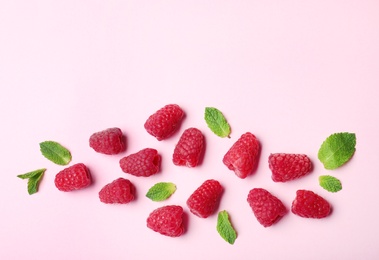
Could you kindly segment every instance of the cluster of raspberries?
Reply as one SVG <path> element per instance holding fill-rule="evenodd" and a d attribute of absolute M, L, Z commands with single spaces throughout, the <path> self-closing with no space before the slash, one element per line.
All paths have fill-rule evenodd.
<path fill-rule="evenodd" d="M 223 162 L 227 168 L 233 171 L 237 177 L 244 179 L 254 171 L 257 166 L 260 150 L 260 144 L 257 138 L 251 132 L 245 132 L 232 146 L 223 157 Z M 299 178 L 309 173 L 312 169 L 312 164 L 308 156 L 301 154 L 294 154 L 276 153 L 270 155 L 268 159 L 269 167 L 272 172 L 272 181 L 277 182 L 285 182 Z M 254 188 L 248 193 L 247 200 L 256 218 L 261 225 L 268 227 L 280 220 L 287 212 L 286 208 L 280 200 L 268 191 L 262 188 Z M 172 158 L 173 163 L 179 166 L 196 167 L 202 160 L 205 148 L 204 137 L 201 131 L 196 128 L 192 127 L 183 131 L 175 147 Z M 216 180 L 210 179 L 202 183 L 189 197 L 186 203 L 191 213 L 201 218 L 206 218 L 215 213 L 223 192 L 223 186 Z M 184 117 L 184 111 L 176 104 L 170 104 L 163 107 L 150 116 L 144 124 L 146 131 L 160 141 L 169 138 L 177 131 Z M 147 227 L 166 236 L 175 237 L 182 235 L 185 230 L 183 218 L 184 211 L 182 207 L 177 205 L 166 205 L 151 212 L 147 219 Z M 119 160 L 120 167 L 123 172 L 137 176 L 147 177 L 158 173 L 160 169 L 161 157 L 157 150 L 152 148 L 145 148 L 133 154 L 128 155 Z M 292 204 L 291 211 L 296 215 L 307 218 L 323 218 L 329 215 L 331 210 L 330 204 L 322 197 L 309 190 L 298 190 Z M 99 153 L 110 155 L 118 154 L 126 150 L 126 139 L 121 130 L 115 127 L 92 134 L 89 139 L 89 146 Z M 78 163 L 63 170 L 56 175 L 55 184 L 58 189 L 66 192 L 85 188 L 91 184 L 91 175 L 89 169 L 83 163 Z M 134 201 L 136 188 L 130 180 L 123 178 L 119 178 L 104 186 L 99 192 L 99 198 L 101 202 L 109 204 L 119 203 L 124 204 Z"/>

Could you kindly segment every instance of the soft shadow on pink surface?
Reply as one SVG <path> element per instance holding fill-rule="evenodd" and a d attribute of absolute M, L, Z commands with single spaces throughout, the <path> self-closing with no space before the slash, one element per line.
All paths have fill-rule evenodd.
<path fill-rule="evenodd" d="M 192 214 L 185 210 L 184 208 L 183 216 L 183 220 L 182 224 L 183 222 L 184 231 L 182 235 L 187 235 L 187 234 L 191 228 L 190 226 L 191 226 L 189 214 Z"/>

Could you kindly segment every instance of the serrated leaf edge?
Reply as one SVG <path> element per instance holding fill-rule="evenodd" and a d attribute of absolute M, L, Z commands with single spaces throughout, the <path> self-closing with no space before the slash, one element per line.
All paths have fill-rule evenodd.
<path fill-rule="evenodd" d="M 216 228 L 220 236 L 227 242 L 232 245 L 234 244 L 236 239 L 237 239 L 237 234 L 230 220 L 229 213 L 225 210 L 218 212 L 217 223 L 217 224 Z M 229 232 L 227 233 L 232 235 L 228 237 L 225 231 L 226 229 L 233 232 Z M 224 223 L 223 225 L 221 224 Z"/>
<path fill-rule="evenodd" d="M 356 135 L 355 133 L 345 132 L 335 132 L 337 133 L 330 134 L 322 143 L 319 149 L 318 154 L 318 158 L 322 164 L 323 164 L 325 169 L 332 170 L 336 169 L 342 166 L 348 162 L 353 156 L 356 150 Z M 331 158 L 329 157 L 326 159 L 321 159 L 320 156 L 320 152 L 327 142 L 329 142 L 330 138 L 337 135 L 341 135 L 342 134 L 348 134 L 354 136 L 354 150 L 350 156 L 340 165 L 336 167 L 328 167 L 325 165 L 325 161 L 327 161 Z M 332 154 L 334 154 L 341 149 L 342 149 L 342 146 L 341 146 Z"/>
<path fill-rule="evenodd" d="M 36 170 L 23 174 L 18 175 L 16 176 L 22 179 L 28 179 L 27 189 L 29 194 L 30 195 L 34 194 L 38 192 L 38 187 L 41 180 L 46 170 L 45 168 L 41 168 L 41 169 Z"/>
<path fill-rule="evenodd" d="M 231 129 L 230 125 L 223 114 L 220 110 L 214 107 L 206 107 L 205 109 L 204 118 L 206 122 L 208 127 L 213 133 L 222 138 L 228 137 L 229 139 L 230 137 Z M 217 122 L 217 118 L 213 117 L 213 112 L 211 111 L 215 111 L 220 116 L 219 120 L 226 126 L 226 130 L 225 131 L 225 127 L 221 127 L 219 123 Z M 221 134 L 217 133 L 215 130 L 213 125 L 211 125 L 211 122 L 214 122 L 216 126 L 217 125 L 221 132 Z"/>
<path fill-rule="evenodd" d="M 337 178 L 333 176 L 329 175 L 322 175 L 320 176 L 319 177 L 319 185 L 324 189 L 329 192 L 334 193 L 338 192 L 342 190 L 342 185 L 341 181 Z M 338 187 L 336 190 L 334 185 L 333 188 L 330 184 L 330 183 L 331 182 L 326 179 L 333 180 L 333 182 L 337 182 L 338 183 Z M 330 188 L 331 186 L 332 188 L 332 189 Z"/>
<path fill-rule="evenodd" d="M 157 201 L 155 202 L 167 200 L 173 194 L 174 194 L 177 188 L 175 184 L 171 182 L 159 182 L 150 187 L 145 196 L 153 201 Z M 157 187 L 163 185 L 167 185 L 171 188 L 167 189 L 164 189 L 153 192 L 154 189 L 159 188 Z M 156 197 L 153 197 L 157 195 L 155 194 L 164 194 L 164 196 L 157 199 Z"/>
<path fill-rule="evenodd" d="M 49 140 L 50 141 L 44 141 L 39 144 L 40 146 L 40 150 L 43 156 L 55 164 L 65 166 L 63 165 L 68 165 L 72 159 L 72 156 L 70 151 L 59 143 L 58 142 Z M 59 149 L 60 149 L 61 153 L 62 154 L 60 154 L 53 150 L 48 146 L 52 144 Z"/>

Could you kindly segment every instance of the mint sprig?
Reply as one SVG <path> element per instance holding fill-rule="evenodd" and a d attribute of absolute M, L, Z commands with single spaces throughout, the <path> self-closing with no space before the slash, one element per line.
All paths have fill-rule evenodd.
<path fill-rule="evenodd" d="M 46 170 L 47 169 L 44 168 L 40 169 L 23 174 L 21 174 L 16 176 L 22 179 L 28 179 L 28 186 L 27 184 L 28 193 L 31 195 L 37 192 L 38 192 L 38 187 L 41 180 Z"/>
<path fill-rule="evenodd" d="M 349 133 L 346 132 L 342 133 L 335 133 L 329 136 L 322 144 L 318 152 L 318 156 L 319 160 L 324 164 L 325 169 L 331 169 L 329 170 L 335 169 L 341 166 L 351 159 L 351 158 L 355 152 L 356 140 L 356 135 L 353 133 Z"/>
<path fill-rule="evenodd" d="M 153 201 L 162 201 L 168 199 L 176 190 L 176 186 L 174 183 L 168 182 L 160 182 L 158 183 L 157 183 L 150 188 L 146 194 L 146 198 L 147 197 Z"/>
<path fill-rule="evenodd" d="M 230 221 L 228 212 L 225 210 L 218 212 L 217 225 L 217 230 L 221 237 L 227 242 L 233 245 L 237 237 L 237 234 Z"/>
<path fill-rule="evenodd" d="M 66 148 L 64 147 L 60 144 L 54 141 L 45 141 L 40 143 L 40 150 L 43 156 L 56 164 L 61 165 L 66 165 L 71 161 L 72 157 L 70 151 Z"/>
<path fill-rule="evenodd" d="M 204 118 L 210 130 L 218 136 L 223 138 L 226 137 L 230 137 L 231 128 L 221 111 L 216 108 L 212 107 L 206 107 L 205 110 Z"/>
<path fill-rule="evenodd" d="M 321 175 L 323 176 L 319 176 L 319 183 L 321 187 L 330 192 L 332 192 L 334 193 L 339 191 L 342 190 L 342 185 L 339 179 L 329 175 Z"/>

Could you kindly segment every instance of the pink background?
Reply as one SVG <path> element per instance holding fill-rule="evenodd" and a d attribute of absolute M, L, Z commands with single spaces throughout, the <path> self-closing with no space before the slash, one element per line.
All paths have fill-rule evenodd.
<path fill-rule="evenodd" d="M 179 254 L 184 259 L 315 259 L 378 259 L 379 210 L 378 205 L 378 149 L 379 18 L 379 2 L 366 0 L 344 1 L 106 1 L 89 0 L 43 1 L 1 0 L 0 5 L 0 76 L 1 150 L 2 172 L 1 184 L 0 259 L 176 259 Z M 264 229 L 256 220 L 246 201 L 247 193 L 254 187 L 266 188 L 282 200 L 289 209 L 297 189 L 310 189 L 326 198 L 333 205 L 333 214 L 321 220 L 303 219 L 289 212 L 278 224 Z M 239 236 L 233 246 L 221 239 L 216 230 L 217 214 L 205 219 L 194 217 L 185 206 L 186 198 L 204 181 L 211 178 L 219 180 L 226 187 L 219 210 L 226 209 Z M 52 164 L 40 154 L 38 143 L 54 139 L 69 148 L 73 156 L 71 164 L 83 162 L 91 169 L 95 182 L 87 189 L 70 193 L 59 192 L 54 185 L 54 175 L 65 167 Z M 254 133 L 261 140 L 262 152 L 257 173 L 243 180 L 239 179 L 221 163 L 222 157 L 239 136 L 248 131 Z M 317 151 L 323 140 L 332 133 L 343 131 L 354 132 L 357 136 L 357 150 L 352 160 L 336 171 L 325 170 L 317 158 Z M 314 171 L 304 178 L 287 183 L 273 183 L 267 161 L 268 154 L 276 152 L 307 153 L 314 163 Z M 203 165 L 192 169 L 175 166 L 171 161 L 172 152 L 181 132 L 191 126 L 201 129 L 206 138 L 207 145 Z M 180 238 L 165 237 L 146 228 L 146 218 L 153 209 L 168 204 L 183 205 L 188 217 L 187 232 Z M 144 131 L 143 124 L 149 115 L 168 103 L 178 103 L 187 115 L 179 132 L 168 140 L 159 142 Z M 117 164 L 121 157 L 146 147 L 157 148 L 162 155 L 162 173 L 145 179 L 124 174 Z M 120 127 L 128 137 L 128 150 L 121 155 L 107 156 L 96 153 L 88 147 L 88 138 L 94 132 L 113 126 Z M 137 186 L 138 199 L 129 205 L 105 205 L 99 201 L 97 193 L 104 185 L 119 177 L 127 177 Z M 210 132 L 202 118 L 205 106 L 214 106 L 223 111 L 232 128 L 231 139 L 221 139 Z M 171 181 L 177 185 L 177 191 L 168 201 L 152 202 L 143 196 L 150 186 L 159 181 Z M 47 168 L 38 193 L 31 196 L 27 195 L 26 182 L 15 176 L 39 168 Z M 342 180 L 343 190 L 335 194 L 323 190 L 318 184 L 318 175 L 330 174 Z"/>

